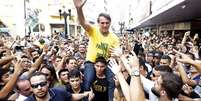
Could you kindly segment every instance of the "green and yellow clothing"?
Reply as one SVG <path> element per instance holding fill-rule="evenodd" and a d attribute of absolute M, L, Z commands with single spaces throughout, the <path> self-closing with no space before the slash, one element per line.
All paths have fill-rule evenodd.
<path fill-rule="evenodd" d="M 104 59 L 108 59 L 109 48 L 115 48 L 119 47 L 119 40 L 117 36 L 113 33 L 109 32 L 109 34 L 105 36 L 101 33 L 97 27 L 93 26 L 87 33 L 89 38 L 89 42 L 87 50 L 86 60 L 88 61 L 95 62 L 95 59 L 100 56 L 106 58 Z"/>

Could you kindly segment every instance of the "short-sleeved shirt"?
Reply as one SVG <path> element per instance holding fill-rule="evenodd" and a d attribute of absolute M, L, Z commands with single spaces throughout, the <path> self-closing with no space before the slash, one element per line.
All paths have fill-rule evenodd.
<path fill-rule="evenodd" d="M 65 89 L 59 88 L 50 88 L 48 92 L 49 92 L 51 99 L 50 97 L 50 101 L 71 101 L 72 96 L 71 93 L 67 92 Z M 28 97 L 25 101 L 36 101 L 36 99 L 34 95 L 32 95 Z"/>
<path fill-rule="evenodd" d="M 92 85 L 93 93 L 94 91 L 95 96 L 93 100 L 94 101 L 109 101 L 108 90 L 108 82 L 106 78 L 100 79 L 101 78 L 96 78 Z"/>
<path fill-rule="evenodd" d="M 119 47 L 119 40 L 117 36 L 113 33 L 110 33 L 106 36 L 105 36 L 101 33 L 97 27 L 93 26 L 87 33 L 89 38 L 89 41 L 87 51 L 86 60 L 88 61 L 95 62 L 95 59 L 98 57 L 104 57 L 106 60 L 108 57 L 109 48 L 115 48 Z"/>

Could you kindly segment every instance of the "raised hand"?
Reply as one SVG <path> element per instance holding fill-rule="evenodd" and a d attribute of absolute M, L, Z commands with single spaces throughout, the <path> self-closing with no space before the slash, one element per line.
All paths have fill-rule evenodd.
<path fill-rule="evenodd" d="M 120 73 L 121 68 L 117 63 L 115 59 L 110 59 L 108 67 L 110 67 L 108 68 L 112 70 L 111 71 L 116 75 L 119 71 Z"/>
<path fill-rule="evenodd" d="M 48 45 L 45 44 L 43 48 L 43 52 L 47 53 L 49 49 L 47 48 L 49 48 Z"/>
<path fill-rule="evenodd" d="M 114 57 L 118 57 L 122 56 L 122 49 L 120 48 L 112 48 L 110 49 L 111 53 L 111 56 Z"/>
<path fill-rule="evenodd" d="M 180 62 L 185 63 L 189 63 L 192 59 L 187 55 L 178 51 L 173 49 L 173 53 L 174 52 L 182 57 L 181 59 L 178 58 L 177 60 Z"/>
<path fill-rule="evenodd" d="M 76 8 L 82 8 L 86 2 L 88 0 L 73 0 L 74 4 Z"/>
<path fill-rule="evenodd" d="M 14 70 L 14 74 L 15 73 L 21 74 L 23 70 L 22 64 L 22 60 L 19 60 L 15 63 L 14 68 L 15 66 Z"/>
<path fill-rule="evenodd" d="M 190 31 L 186 31 L 188 32 L 185 32 L 184 36 L 190 36 Z"/>
<path fill-rule="evenodd" d="M 131 55 L 129 55 L 129 63 L 132 67 L 139 68 L 139 60 L 135 53 L 132 51 L 131 50 Z"/>

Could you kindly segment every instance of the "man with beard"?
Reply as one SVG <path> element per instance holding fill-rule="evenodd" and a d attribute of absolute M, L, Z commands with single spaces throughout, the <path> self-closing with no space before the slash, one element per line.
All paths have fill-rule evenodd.
<path fill-rule="evenodd" d="M 64 101 L 79 100 L 83 98 L 83 97 L 87 97 L 89 94 L 89 92 L 87 92 L 79 94 L 72 94 L 68 92 L 64 89 L 54 88 L 48 88 L 47 78 L 46 78 L 45 74 L 44 74 L 40 72 L 37 72 L 33 73 L 29 80 L 31 84 L 32 92 L 33 90 L 33 95 L 29 96 L 25 101 Z"/>
<path fill-rule="evenodd" d="M 149 94 L 149 100 L 152 101 L 159 101 L 157 100 L 164 101 L 173 101 L 171 100 L 175 101 L 173 99 L 177 98 L 180 93 L 181 92 L 183 83 L 180 77 L 177 75 L 173 73 L 169 72 L 161 72 L 161 76 L 154 82 L 149 80 L 142 76 L 141 75 L 141 80 L 145 91 Z"/>
<path fill-rule="evenodd" d="M 58 73 L 61 85 L 64 86 L 68 85 L 69 84 L 68 73 L 69 73 L 68 69 L 61 69 Z"/>

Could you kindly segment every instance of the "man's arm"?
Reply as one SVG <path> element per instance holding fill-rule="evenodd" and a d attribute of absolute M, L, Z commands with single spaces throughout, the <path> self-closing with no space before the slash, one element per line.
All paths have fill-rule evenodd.
<path fill-rule="evenodd" d="M 29 70 L 28 75 L 29 78 L 30 76 L 30 75 L 38 69 L 39 69 L 40 65 L 43 63 L 43 59 L 45 55 L 46 55 L 48 50 L 48 46 L 46 44 L 43 48 L 43 52 L 42 53 L 36 61 L 34 62 Z"/>
<path fill-rule="evenodd" d="M 75 5 L 77 11 L 78 19 L 82 27 L 88 32 L 90 30 L 91 26 L 85 19 L 82 8 L 86 2 L 88 0 L 82 1 L 84 0 L 72 0 L 74 1 L 74 5 Z"/>
<path fill-rule="evenodd" d="M 110 59 L 109 66 L 108 66 L 111 70 L 117 77 L 121 87 L 122 92 L 125 97 L 127 101 L 131 101 L 130 99 L 131 97 L 131 93 L 130 95 L 129 89 L 130 89 L 128 84 L 125 79 L 121 71 L 121 66 L 122 66 L 124 65 L 120 63 L 120 65 L 118 65 L 115 59 Z"/>
<path fill-rule="evenodd" d="M 17 60 L 17 63 L 15 65 L 15 70 L 12 77 L 8 82 L 0 91 L 0 99 L 4 99 L 13 89 L 15 85 L 17 80 L 21 73 L 22 73 L 23 69 L 21 66 L 22 62 L 20 59 L 18 62 Z"/>
<path fill-rule="evenodd" d="M 131 95 L 131 94 L 132 93 L 128 92 L 130 88 L 125 79 L 122 73 L 120 72 L 116 74 L 119 80 L 122 92 L 123 92 L 123 94 L 125 97 L 127 101 L 132 101 L 130 99 Z"/>
<path fill-rule="evenodd" d="M 6 57 L 5 57 L 1 59 L 0 60 L 0 66 L 2 66 L 6 64 L 15 58 L 14 56 L 8 56 Z"/>
<path fill-rule="evenodd" d="M 182 79 L 182 80 L 184 83 L 189 85 L 190 86 L 195 86 L 196 84 L 197 83 L 193 80 L 189 78 L 188 77 L 182 65 L 182 63 L 178 62 L 177 61 L 178 66 L 178 70 Z"/>
<path fill-rule="evenodd" d="M 141 81 L 140 75 L 136 76 L 131 73 L 130 75 L 131 75 L 130 90 L 131 95 L 132 93 L 131 100 L 132 101 L 144 101 L 145 99 L 145 97 Z M 130 59 L 129 57 L 129 63 L 130 61 L 129 65 L 130 64 L 132 68 L 131 67 L 131 72 L 138 71 L 138 73 L 140 69 L 138 68 L 140 68 L 139 65 L 139 60 L 135 53 L 132 51 L 131 50 L 132 55 Z"/>
<path fill-rule="evenodd" d="M 94 92 L 90 91 L 87 91 L 87 92 L 76 94 L 72 94 L 72 98 L 71 99 L 72 101 L 76 101 L 80 100 L 85 97 L 87 97 L 92 93 Z"/>
<path fill-rule="evenodd" d="M 178 61 L 184 63 L 188 63 L 192 65 L 196 68 L 199 73 L 201 73 L 201 68 L 200 64 L 193 60 L 187 55 L 178 51 L 174 50 L 172 50 L 183 57 L 180 59 L 178 59 Z"/>

